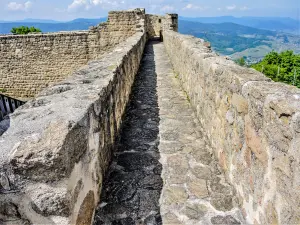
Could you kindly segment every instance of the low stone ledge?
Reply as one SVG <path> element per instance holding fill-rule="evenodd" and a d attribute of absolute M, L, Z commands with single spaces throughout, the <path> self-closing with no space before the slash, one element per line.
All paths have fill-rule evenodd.
<path fill-rule="evenodd" d="M 61 224 L 66 223 L 78 224 L 89 223 L 92 219 L 94 208 L 98 202 L 101 190 L 102 178 L 110 159 L 112 149 L 122 121 L 122 116 L 131 91 L 131 86 L 138 70 L 146 39 L 144 32 L 139 32 L 117 46 L 113 51 L 106 54 L 99 60 L 92 61 L 86 66 L 77 71 L 65 81 L 46 89 L 35 99 L 29 101 L 18 109 L 10 116 L 11 122 L 10 127 L 0 138 L 0 202 L 6 204 L 7 210 L 17 210 L 18 220 L 23 221 L 29 221 L 36 224 L 47 223 Z"/>
<path fill-rule="evenodd" d="M 243 206 L 244 215 L 250 224 L 269 224 L 273 223 L 288 224 L 298 224 L 300 216 L 299 210 L 300 194 L 299 186 L 300 180 L 299 170 L 300 160 L 300 137 L 299 133 L 300 97 L 300 90 L 295 87 L 280 83 L 273 82 L 262 74 L 254 70 L 238 66 L 234 62 L 216 54 L 200 39 L 190 36 L 180 34 L 170 31 L 164 31 L 164 43 L 175 70 L 193 106 L 198 118 L 202 124 L 210 140 L 216 156 L 228 179 L 236 188 Z"/>
<path fill-rule="evenodd" d="M 57 32 L 39 33 L 31 33 L 24 35 L 3 34 L 5 35 L 1 34 L 0 37 L 2 39 L 12 39 L 21 38 L 25 39 L 27 38 L 44 37 L 48 37 L 55 36 L 53 37 L 62 36 L 75 36 L 82 35 L 84 36 L 88 34 L 89 30 L 80 30 L 76 31 L 65 31 Z"/>

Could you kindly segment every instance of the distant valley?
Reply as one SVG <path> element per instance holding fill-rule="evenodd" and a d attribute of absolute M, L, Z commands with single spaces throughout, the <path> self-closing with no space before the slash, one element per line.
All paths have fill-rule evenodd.
<path fill-rule="evenodd" d="M 255 28 L 237 24 L 228 22 L 224 23 L 218 23 L 214 24 L 194 22 L 181 20 L 179 24 L 179 32 L 185 34 L 190 34 L 196 37 L 204 39 L 207 41 L 211 42 L 213 50 L 222 55 L 228 55 L 235 59 L 242 57 L 245 57 L 248 63 L 254 63 L 259 61 L 268 53 L 273 50 L 280 52 L 286 50 L 293 50 L 296 54 L 300 54 L 300 35 L 297 35 L 289 33 L 285 33 L 278 31 L 273 31 Z"/>

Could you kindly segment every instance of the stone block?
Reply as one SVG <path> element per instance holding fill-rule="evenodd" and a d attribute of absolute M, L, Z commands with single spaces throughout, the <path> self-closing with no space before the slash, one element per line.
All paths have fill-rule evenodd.
<path fill-rule="evenodd" d="M 266 146 L 263 144 L 262 139 L 255 129 L 254 129 L 249 116 L 245 116 L 245 136 L 247 145 L 255 155 L 258 159 L 266 165 L 268 160 L 268 156 Z"/>
<path fill-rule="evenodd" d="M 203 179 L 191 179 L 191 177 L 187 184 L 187 187 L 190 193 L 198 198 L 204 198 L 209 196 L 209 193 L 207 187 L 207 181 Z"/>
<path fill-rule="evenodd" d="M 232 105 L 236 108 L 239 113 L 242 113 L 247 114 L 248 112 L 248 103 L 246 99 L 242 96 L 235 93 L 233 93 L 232 98 Z"/>

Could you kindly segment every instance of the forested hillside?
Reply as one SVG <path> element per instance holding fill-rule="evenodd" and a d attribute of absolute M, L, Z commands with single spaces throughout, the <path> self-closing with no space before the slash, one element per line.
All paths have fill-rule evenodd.
<path fill-rule="evenodd" d="M 189 34 L 206 40 L 207 41 L 211 42 L 213 50 L 223 55 L 228 55 L 235 59 L 245 57 L 247 63 L 254 63 L 260 61 L 265 55 L 273 50 L 278 51 L 293 50 L 296 54 L 300 53 L 300 36 L 255 28 L 232 23 L 211 24 L 207 23 L 203 23 L 180 20 L 179 23 L 179 32 L 185 34 Z"/>

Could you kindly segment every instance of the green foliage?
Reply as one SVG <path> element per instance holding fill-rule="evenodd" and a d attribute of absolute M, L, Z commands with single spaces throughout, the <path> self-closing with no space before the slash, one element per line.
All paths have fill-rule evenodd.
<path fill-rule="evenodd" d="M 235 61 L 238 65 L 243 66 L 247 65 L 246 64 L 245 58 L 243 57 L 240 58 Z"/>
<path fill-rule="evenodd" d="M 262 61 L 256 64 L 253 64 L 251 67 L 257 70 L 262 72 L 268 77 L 275 81 L 279 82 L 283 82 L 289 84 L 294 85 L 300 88 L 300 55 L 297 55 L 293 53 L 293 51 L 288 50 L 280 53 L 273 51 L 266 55 Z"/>
<path fill-rule="evenodd" d="M 32 26 L 33 27 L 21 26 L 19 27 L 14 27 L 11 29 L 11 33 L 17 35 L 15 34 L 22 35 L 32 33 L 39 33 L 42 31 L 38 28 L 36 28 Z"/>
<path fill-rule="evenodd" d="M 5 89 L 0 88 L 0 93 L 4 93 L 8 91 Z"/>

